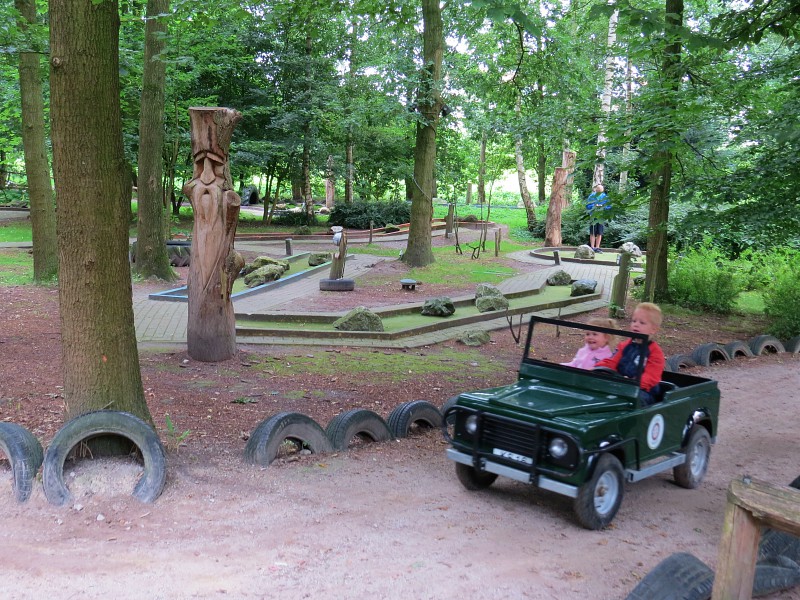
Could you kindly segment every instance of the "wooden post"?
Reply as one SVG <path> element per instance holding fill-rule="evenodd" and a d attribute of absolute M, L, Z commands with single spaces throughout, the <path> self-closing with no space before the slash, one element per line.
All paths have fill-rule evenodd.
<path fill-rule="evenodd" d="M 190 199 L 194 214 L 192 257 L 188 279 L 188 310 L 187 339 L 188 353 L 193 359 L 208 362 L 224 361 L 236 354 L 235 320 L 234 311 L 230 296 L 234 281 L 244 265 L 244 260 L 233 248 L 241 200 L 233 190 L 228 159 L 230 142 L 233 131 L 242 115 L 234 109 L 217 107 L 190 108 L 192 157 L 194 163 L 192 179 L 184 185 L 182 191 Z"/>
<path fill-rule="evenodd" d="M 727 495 L 727 505 L 719 549 L 717 570 L 713 588 L 712 600 L 750 600 L 752 592 L 761 528 L 767 526 L 796 536 L 800 535 L 800 491 L 792 488 L 768 484 L 745 476 L 730 483 Z"/>
<path fill-rule="evenodd" d="M 292 242 L 292 238 L 286 238 L 285 243 L 286 256 L 291 256 L 293 255 Z"/>
<path fill-rule="evenodd" d="M 446 226 L 445 235 L 448 240 L 453 231 L 454 211 L 454 204 L 449 202 L 448 207 L 448 211 L 445 222 Z"/>
<path fill-rule="evenodd" d="M 346 233 L 343 229 L 340 233 L 340 237 L 338 243 L 338 251 L 334 253 L 331 263 L 330 276 L 330 280 L 342 279 L 344 274 L 347 251 L 347 238 Z"/>
<path fill-rule="evenodd" d="M 555 250 L 553 253 L 554 257 L 554 264 L 557 265 L 561 265 L 561 261 L 560 252 L 559 250 Z"/>
<path fill-rule="evenodd" d="M 370 224 L 369 237 L 368 244 L 372 245 L 373 239 L 374 221 L 370 220 Z"/>
<path fill-rule="evenodd" d="M 501 231 L 499 228 L 495 230 L 495 257 L 499 256 L 500 245 L 501 241 Z"/>
<path fill-rule="evenodd" d="M 620 253 L 619 270 L 618 274 L 614 277 L 609 307 L 609 316 L 613 318 L 623 318 L 625 315 L 625 309 L 629 277 L 631 254 L 627 252 Z"/>
<path fill-rule="evenodd" d="M 563 198 L 565 185 L 567 177 L 567 169 L 560 167 L 556 167 L 553 179 L 552 189 L 546 218 L 545 237 L 544 246 L 560 246 L 562 242 L 561 225 L 561 215 L 563 204 Z"/>

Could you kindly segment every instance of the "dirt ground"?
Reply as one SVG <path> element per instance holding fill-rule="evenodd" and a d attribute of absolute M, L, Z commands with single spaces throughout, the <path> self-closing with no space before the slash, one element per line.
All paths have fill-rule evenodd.
<path fill-rule="evenodd" d="M 423 398 L 439 405 L 454 393 L 512 381 L 521 353 L 508 331 L 497 331 L 489 344 L 457 371 L 365 375 L 347 370 L 347 364 L 365 359 L 365 351 L 353 348 L 241 347 L 238 357 L 215 366 L 190 360 L 184 350 L 142 349 L 141 363 L 148 404 L 168 453 L 168 480 L 163 494 L 154 504 L 142 504 L 129 495 L 141 468 L 135 461 L 102 459 L 64 468 L 73 501 L 61 509 L 48 504 L 38 482 L 28 503 L 14 503 L 7 461 L 0 460 L 0 496 L 5 498 L 0 519 L 0 595 L 11 599 L 66 598 L 422 598 L 466 597 L 566 599 L 622 599 L 657 562 L 674 552 L 687 551 L 715 567 L 728 483 L 743 474 L 774 483 L 787 483 L 798 476 L 800 414 L 796 409 L 800 356 L 787 354 L 741 359 L 695 371 L 719 381 L 722 397 L 719 433 L 706 480 L 697 491 L 676 487 L 668 473 L 627 486 L 622 507 L 610 529 L 591 533 L 575 523 L 569 499 L 504 479 L 485 492 L 468 492 L 457 481 L 440 432 L 428 430 L 402 440 L 361 446 L 335 454 L 292 457 L 265 468 L 244 464 L 242 457 L 246 436 L 262 419 L 281 410 L 299 410 L 325 425 L 337 412 L 354 407 L 369 408 L 385 417 L 400 402 Z M 46 445 L 63 423 L 57 291 L 27 287 L 0 288 L 0 419 L 26 426 Z M 689 351 L 702 342 L 744 340 L 760 332 L 758 323 L 683 315 L 669 318 L 659 338 L 667 354 Z M 391 365 L 422 359 L 447 361 L 461 347 L 451 342 L 423 349 L 375 351 Z M 342 366 L 335 374 L 310 374 L 302 365 L 321 360 Z M 384 297 L 393 293 L 376 284 L 368 294 Z M 330 311 L 336 300 L 322 298 L 315 305 Z M 800 600 L 800 588 L 775 597 Z M 164 427 L 167 413 L 176 426 L 174 435 Z M 178 448 L 176 435 L 191 431 Z"/>

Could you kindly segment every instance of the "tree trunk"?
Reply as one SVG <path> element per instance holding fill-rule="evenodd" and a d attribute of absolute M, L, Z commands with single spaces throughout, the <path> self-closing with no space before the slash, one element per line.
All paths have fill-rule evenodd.
<path fill-rule="evenodd" d="M 8 176 L 7 156 L 5 150 L 0 149 L 0 190 L 4 190 L 7 188 Z"/>
<path fill-rule="evenodd" d="M 472 190 L 473 186 L 472 182 L 468 182 L 467 184 L 466 195 L 466 199 L 465 201 L 466 205 L 470 205 L 472 200 Z"/>
<path fill-rule="evenodd" d="M 169 0 L 147 0 L 147 13 L 139 129 L 138 178 L 138 220 L 135 270 L 144 277 L 154 277 L 170 281 L 177 278 L 171 266 L 166 244 L 165 199 L 163 185 L 163 168 L 162 151 L 164 142 L 165 76 L 165 62 L 159 57 L 165 47 L 165 37 L 167 33 L 167 24 L 163 16 L 169 12 Z"/>
<path fill-rule="evenodd" d="M 645 284 L 645 297 L 656 302 L 666 301 L 668 294 L 668 248 L 667 229 L 672 169 L 672 152 L 668 149 L 656 151 L 648 220 L 649 228 L 647 247 L 647 266 Z M 664 61 L 662 66 L 664 86 L 668 92 L 664 96 L 663 107 L 666 115 L 676 107 L 676 94 L 679 88 L 683 73 L 681 66 L 681 47 L 680 30 L 683 20 L 684 5 L 683 0 L 665 0 L 665 24 L 666 42 Z M 681 133 L 667 129 L 659 133 L 662 147 L 670 147 Z"/>
<path fill-rule="evenodd" d="M 536 169 L 537 177 L 537 183 L 538 201 L 539 205 L 543 205 L 546 200 L 546 191 L 545 187 L 546 183 L 546 173 L 547 163 L 544 142 L 540 140 L 538 146 L 538 152 Z"/>
<path fill-rule="evenodd" d="M 59 256 L 59 291 L 65 404 L 68 418 L 96 409 L 124 410 L 151 421 L 143 391 L 134 326 L 130 269 L 128 258 L 128 214 L 131 207 L 125 205 L 128 181 L 121 129 L 118 47 L 119 15 L 116 0 L 96 4 L 90 0 L 50 0 L 50 74 L 53 160 L 56 189 Z"/>
<path fill-rule="evenodd" d="M 625 135 L 626 140 L 623 146 L 622 159 L 623 168 L 620 173 L 619 182 L 619 192 L 622 196 L 626 191 L 628 175 L 628 163 L 631 150 L 631 144 L 630 139 L 632 132 L 630 126 L 632 115 L 632 81 L 633 77 L 632 70 L 632 64 L 629 57 L 626 60 L 626 121 L 628 125 Z"/>
<path fill-rule="evenodd" d="M 564 196 L 562 208 L 566 208 L 572 201 L 573 187 L 573 174 L 576 162 L 576 153 L 568 149 L 569 140 L 565 140 L 566 146 L 562 153 L 562 165 L 567 171 L 567 179 L 565 185 Z"/>
<path fill-rule="evenodd" d="M 481 136 L 479 155 L 478 175 L 477 188 L 478 203 L 482 205 L 486 202 L 485 176 L 486 170 L 486 160 L 487 138 L 486 132 L 484 131 Z"/>
<path fill-rule="evenodd" d="M 326 191 L 325 204 L 328 209 L 333 208 L 335 201 L 335 188 L 334 165 L 334 160 L 332 155 L 329 155 L 327 161 L 325 188 Z"/>
<path fill-rule="evenodd" d="M 433 212 L 432 199 L 435 193 L 436 132 L 442 108 L 442 101 L 440 92 L 441 70 L 444 43 L 442 18 L 439 0 L 422 0 L 423 12 L 423 56 L 424 62 L 420 75 L 420 85 L 417 98 L 417 105 L 422 117 L 416 127 L 416 140 L 414 160 L 414 181 L 408 242 L 402 261 L 413 267 L 426 266 L 434 261 L 431 240 L 431 220 Z"/>
<path fill-rule="evenodd" d="M 618 9 L 612 13 L 609 22 L 607 41 L 607 53 L 604 67 L 605 71 L 604 84 L 601 105 L 602 114 L 598 135 L 598 146 L 593 176 L 592 188 L 598 185 L 603 185 L 605 174 L 605 168 L 607 133 L 607 124 L 611 110 L 611 101 L 614 63 L 615 59 L 611 52 L 616 40 L 616 31 L 619 15 Z"/>
<path fill-rule="evenodd" d="M 311 224 L 314 219 L 314 207 L 311 186 L 311 168 L 310 164 L 311 160 L 311 117 L 308 113 L 303 124 L 303 144 L 302 167 L 303 200 L 305 207 L 306 224 Z M 306 63 L 306 81 L 307 91 L 310 96 L 311 90 L 311 82 L 312 78 L 311 67 L 312 41 L 310 34 L 307 34 L 305 43 Z"/>
<path fill-rule="evenodd" d="M 536 217 L 532 200 L 527 185 L 523 153 L 522 151 L 523 143 L 521 135 L 517 135 L 515 141 L 515 153 L 517 176 L 521 198 L 526 211 L 527 221 L 527 231 L 534 231 L 536 224 Z M 515 110 L 518 118 L 521 110 L 521 101 L 520 96 L 517 96 Z"/>
<path fill-rule="evenodd" d="M 19 52 L 19 80 L 21 101 L 22 135 L 29 195 L 33 242 L 34 281 L 38 283 L 51 280 L 57 275 L 58 262 L 55 207 L 50 179 L 50 170 L 47 156 L 42 84 L 40 74 L 40 63 L 39 52 Z M 36 7 L 35 0 L 15 0 L 15 6 L 22 16 L 18 23 L 23 31 L 36 22 Z M 4 172 L 1 179 L 5 182 Z"/>
<path fill-rule="evenodd" d="M 194 164 L 193 179 L 183 186 L 183 192 L 191 201 L 194 213 L 192 255 L 188 283 L 188 316 L 187 339 L 189 355 L 196 360 L 211 362 L 227 360 L 235 355 L 236 345 L 234 311 L 230 296 L 234 281 L 245 262 L 233 247 L 241 199 L 233 190 L 228 161 L 230 141 L 235 125 L 241 118 L 240 112 L 227 108 L 190 108 L 192 151 Z"/>
<path fill-rule="evenodd" d="M 562 245 L 561 222 L 561 217 L 563 202 L 563 197 L 568 171 L 563 167 L 556 167 L 552 184 L 551 195 L 546 218 L 546 224 L 544 245 L 550 247 L 556 247 Z"/>

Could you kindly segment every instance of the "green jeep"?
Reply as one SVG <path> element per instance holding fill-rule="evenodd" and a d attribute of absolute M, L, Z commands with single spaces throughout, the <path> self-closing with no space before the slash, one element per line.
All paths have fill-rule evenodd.
<path fill-rule="evenodd" d="M 639 380 L 643 364 L 636 378 L 625 378 L 610 369 L 582 370 L 548 361 L 546 356 L 536 357 L 534 334 L 557 336 L 555 343 L 565 345 L 561 338 L 574 337 L 569 356 L 583 344 L 580 337 L 587 330 L 648 342 L 646 335 L 550 319 L 532 317 L 517 381 L 511 385 L 461 394 L 449 400 L 444 407 L 443 432 L 451 446 L 446 456 L 455 462 L 456 476 L 469 491 L 487 488 L 501 475 L 573 498 L 578 521 L 587 529 L 601 529 L 611 523 L 622 501 L 625 481 L 634 482 L 672 468 L 676 483 L 686 488 L 697 488 L 707 471 L 710 449 L 717 433 L 720 396 L 716 381 L 677 372 L 664 372 L 657 403 L 643 407 L 639 400 Z"/>

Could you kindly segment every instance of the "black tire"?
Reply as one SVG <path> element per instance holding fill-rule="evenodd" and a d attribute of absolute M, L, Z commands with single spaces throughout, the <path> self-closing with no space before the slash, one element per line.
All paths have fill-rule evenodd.
<path fill-rule="evenodd" d="M 580 487 L 574 502 L 574 510 L 579 521 L 586 529 L 599 530 L 611 523 L 621 504 L 624 493 L 624 474 L 622 465 L 616 457 L 610 454 L 601 454 L 598 459 L 593 474 L 589 480 Z"/>
<path fill-rule="evenodd" d="M 352 440 L 357 436 L 363 439 L 368 439 L 374 442 L 380 442 L 392 439 L 392 435 L 386 422 L 375 412 L 365 409 L 353 409 L 339 414 L 332 418 L 326 429 L 326 434 L 331 443 L 334 450 L 347 450 Z"/>
<path fill-rule="evenodd" d="M 286 440 L 298 442 L 309 449 L 313 454 L 333 452 L 333 447 L 324 430 L 311 418 L 301 413 L 287 411 L 275 414 L 258 424 L 249 437 L 245 450 L 245 460 L 250 463 L 267 467 L 277 456 L 281 446 Z"/>
<path fill-rule="evenodd" d="M 792 588 L 800 584 L 800 566 L 794 561 L 782 556 L 757 564 L 755 568 L 754 580 L 752 592 L 752 597 L 759 597 L 774 594 L 778 592 Z"/>
<path fill-rule="evenodd" d="M 12 487 L 16 500 L 21 503 L 28 500 L 32 492 L 34 479 L 43 461 L 43 449 L 37 438 L 25 428 L 11 422 L 0 422 L 0 448 L 10 463 L 12 474 Z"/>
<path fill-rule="evenodd" d="M 686 459 L 684 463 L 673 468 L 673 477 L 679 486 L 689 489 L 697 488 L 703 480 L 707 471 L 710 457 L 711 441 L 707 428 L 697 424 L 690 433 L 685 449 Z"/>
<path fill-rule="evenodd" d="M 447 399 L 443 404 L 441 408 L 441 412 L 443 419 L 445 414 L 445 413 L 457 403 L 459 396 L 454 396 Z M 447 418 L 446 423 L 449 425 L 453 425 L 455 422 L 455 413 L 453 413 Z"/>
<path fill-rule="evenodd" d="M 626 600 L 707 600 L 711 599 L 714 576 L 713 571 L 704 563 L 690 553 L 675 553 L 662 561 L 645 576 L 626 598 Z"/>
<path fill-rule="evenodd" d="M 797 563 L 800 563 L 800 537 L 781 531 L 765 528 L 761 536 L 759 544 L 758 562 L 774 560 L 780 557 L 787 558 Z M 788 485 L 790 487 L 800 490 L 800 475 Z"/>
<path fill-rule="evenodd" d="M 700 345 L 693 350 L 691 357 L 697 364 L 697 365 L 706 367 L 715 362 L 727 361 L 731 359 L 729 355 L 722 345 L 713 342 Z"/>
<path fill-rule="evenodd" d="M 347 278 L 340 279 L 321 279 L 319 283 L 319 289 L 322 291 L 353 291 L 355 287 L 355 283 L 353 279 Z"/>
<path fill-rule="evenodd" d="M 792 338 L 785 343 L 784 342 L 784 347 L 785 351 L 789 353 L 796 354 L 800 353 L 800 335 Z"/>
<path fill-rule="evenodd" d="M 678 354 L 670 357 L 666 359 L 666 369 L 672 372 L 678 372 L 683 369 L 693 368 L 697 366 L 697 364 L 692 357 L 687 354 Z"/>
<path fill-rule="evenodd" d="M 744 342 L 737 340 L 724 345 L 725 350 L 731 359 L 735 359 L 740 357 L 749 358 L 754 356 L 750 346 Z"/>
<path fill-rule="evenodd" d="M 416 400 L 398 405 L 390 414 L 387 420 L 389 428 L 394 438 L 402 438 L 407 437 L 413 424 L 420 425 L 432 428 L 440 428 L 442 425 L 442 417 L 438 408 L 430 402 L 423 400 Z"/>
<path fill-rule="evenodd" d="M 136 445 L 142 456 L 144 464 L 143 474 L 134 488 L 132 495 L 142 502 L 149 503 L 157 499 L 162 492 L 166 481 L 166 461 L 164 448 L 158 436 L 151 426 L 139 418 L 127 412 L 107 410 L 101 410 L 81 415 L 67 422 L 56 434 L 44 455 L 43 478 L 45 496 L 52 505 L 62 506 L 70 500 L 71 496 L 63 478 L 64 464 L 71 450 L 81 442 L 98 436 L 113 435 L 124 437 Z"/>
<path fill-rule="evenodd" d="M 751 350 L 755 356 L 759 356 L 765 353 L 781 353 L 785 351 L 783 344 L 775 337 L 771 335 L 759 335 L 750 340 L 749 343 Z"/>
<path fill-rule="evenodd" d="M 494 473 L 478 471 L 471 466 L 460 463 L 455 463 L 456 474 L 459 480 L 466 489 L 473 491 L 477 491 L 486 489 L 494 483 L 498 476 Z"/>

